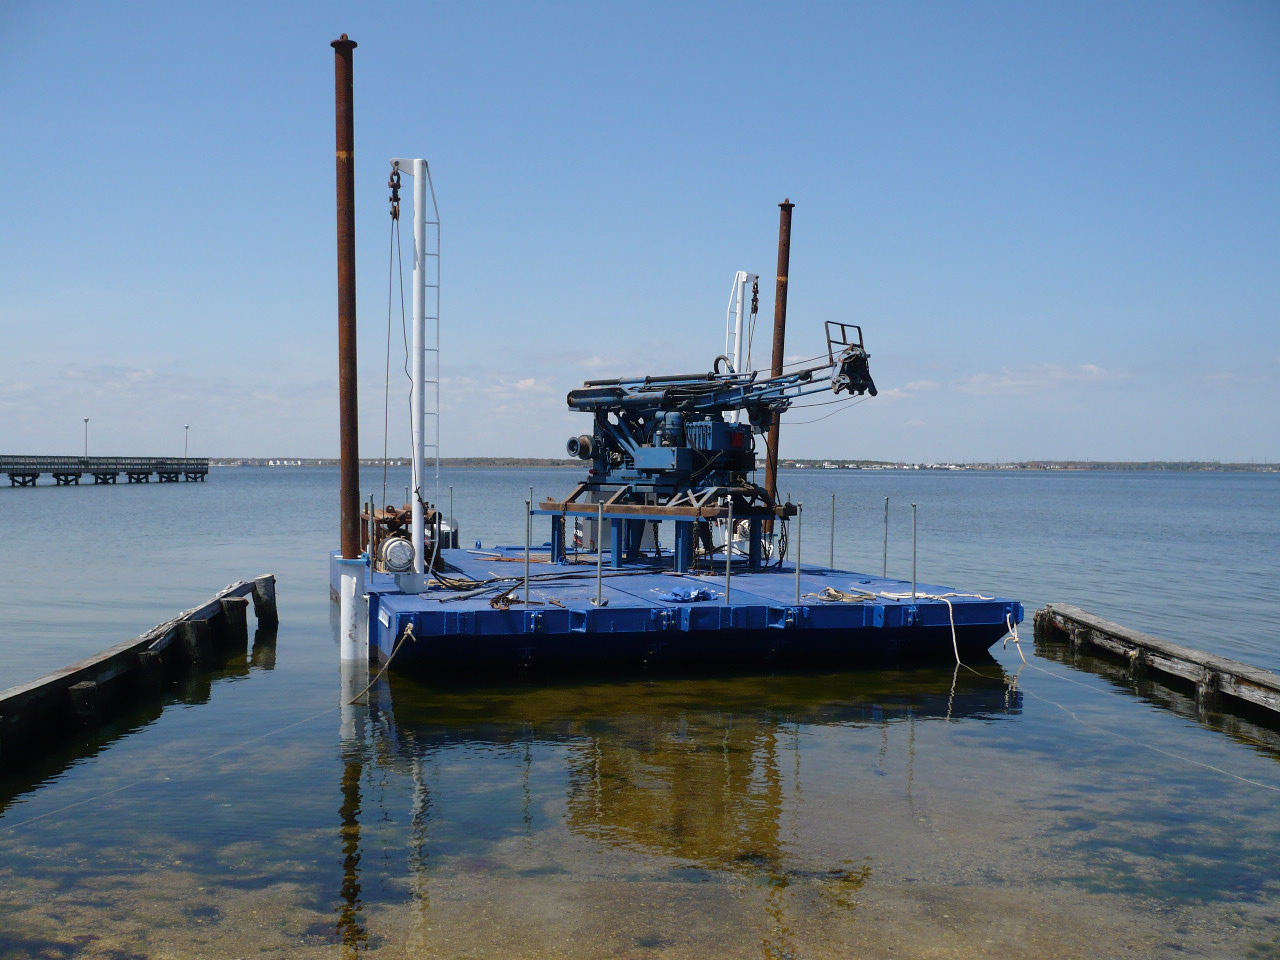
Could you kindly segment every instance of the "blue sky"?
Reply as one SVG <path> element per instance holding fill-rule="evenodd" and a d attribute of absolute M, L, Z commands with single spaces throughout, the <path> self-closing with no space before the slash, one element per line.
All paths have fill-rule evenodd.
<path fill-rule="evenodd" d="M 760 356 L 768 355 L 780 200 L 795 201 L 787 355 L 819 354 L 824 320 L 862 323 L 880 396 L 810 424 L 832 407 L 788 413 L 781 454 L 922 461 L 1050 458 L 1280 460 L 1280 7 L 1274 3 L 450 3 L 383 5 L 323 3 L 71 3 L 10 0 L 0 5 L 5 132 L 0 167 L 0 453 L 78 453 L 89 415 L 91 454 L 180 454 L 187 423 L 193 455 L 335 456 L 337 448 L 332 40 L 345 31 L 360 44 L 355 53 L 362 455 L 381 454 L 388 291 L 387 159 L 397 155 L 429 158 L 443 217 L 444 454 L 555 456 L 589 421 L 565 409 L 565 392 L 590 377 L 705 370 L 720 349 L 732 275 L 740 269 L 762 274 Z M 392 453 L 407 453 L 403 391 L 394 379 Z"/>

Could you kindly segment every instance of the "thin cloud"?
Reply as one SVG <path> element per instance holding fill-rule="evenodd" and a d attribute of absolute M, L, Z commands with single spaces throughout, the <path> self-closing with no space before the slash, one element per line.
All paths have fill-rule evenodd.
<path fill-rule="evenodd" d="M 154 370 L 108 365 L 102 365 L 87 367 L 72 365 L 63 369 L 62 374 L 64 379 L 82 382 L 87 384 L 99 393 L 115 393 L 128 392 L 141 385 L 151 383 L 158 378 Z"/>
<path fill-rule="evenodd" d="M 877 399 L 894 401 L 913 399 L 924 393 L 932 392 L 940 388 L 940 384 L 931 380 L 920 380 L 911 382 L 901 387 L 895 387 L 880 391 Z"/>
<path fill-rule="evenodd" d="M 1068 383 L 1097 383 L 1126 379 L 1129 375 L 1127 371 L 1105 369 L 1092 364 L 1069 366 L 1053 364 L 1044 364 L 1014 369 L 1007 368 L 999 373 L 978 373 L 958 383 L 958 389 L 963 392 L 981 395 L 1004 394 L 1024 394 L 1044 389 L 1048 385 L 1058 386 Z"/>

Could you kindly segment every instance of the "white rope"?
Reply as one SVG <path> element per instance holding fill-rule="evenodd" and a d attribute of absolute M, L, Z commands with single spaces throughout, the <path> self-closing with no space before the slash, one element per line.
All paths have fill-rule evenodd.
<path fill-rule="evenodd" d="M 962 664 L 958 650 L 958 645 L 954 615 L 954 611 L 951 599 L 945 596 L 937 597 L 947 604 L 949 615 L 951 631 L 951 636 L 953 644 L 953 649 L 958 669 Z"/>
<path fill-rule="evenodd" d="M 812 598 L 830 602 L 861 602 L 875 599 L 877 594 L 859 591 L 842 591 L 832 587 L 826 587 L 821 592 L 804 594 L 804 599 Z"/>
<path fill-rule="evenodd" d="M 951 598 L 971 598 L 990 601 L 996 598 L 974 593 L 965 593 L 951 592 L 943 594 L 927 594 L 918 592 L 914 595 L 906 593 L 896 594 L 882 591 L 878 595 L 893 600 L 940 600 L 947 604 L 948 610 L 953 648 L 956 664 L 977 673 L 962 663 L 958 650 L 957 630 Z M 1007 614 L 1006 622 L 1010 621 Z"/>
<path fill-rule="evenodd" d="M 926 599 L 969 598 L 991 601 L 997 598 L 976 593 L 968 593 L 950 592 L 943 594 L 929 594 L 918 592 L 913 596 L 910 592 L 898 594 L 881 591 L 878 596 L 893 600 Z"/>
<path fill-rule="evenodd" d="M 1006 614 L 1006 622 L 1008 631 L 1003 639 L 1002 645 L 1002 649 L 1007 649 L 1008 642 L 1012 640 L 1024 664 L 1028 663 L 1021 647 L 1021 640 L 1017 632 L 1017 625 L 1011 621 L 1011 614 Z"/>

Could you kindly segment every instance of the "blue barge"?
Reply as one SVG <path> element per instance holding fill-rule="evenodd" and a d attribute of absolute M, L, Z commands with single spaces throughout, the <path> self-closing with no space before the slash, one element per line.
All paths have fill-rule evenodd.
<path fill-rule="evenodd" d="M 566 452 L 584 462 L 584 477 L 565 498 L 526 502 L 525 545 L 486 551 L 459 549 L 456 527 L 424 495 L 427 449 L 439 456 L 438 217 L 425 160 L 392 160 L 391 215 L 398 218 L 401 175 L 414 178 L 414 310 L 411 361 L 412 499 L 404 508 L 366 504 L 356 523 L 353 446 L 343 433 L 343 548 L 330 559 L 342 661 L 394 663 L 397 669 L 476 672 L 546 667 L 557 671 L 702 665 L 724 668 L 962 657 L 986 650 L 1024 619 L 1018 601 L 805 564 L 799 548 L 802 507 L 779 499 L 776 481 L 779 421 L 796 400 L 822 391 L 856 400 L 877 395 L 860 325 L 825 321 L 825 351 L 798 365 L 784 363 L 782 338 L 791 206 L 781 203 L 778 312 L 772 371 L 753 370 L 743 332 L 755 327 L 758 297 L 752 281 L 751 324 L 745 324 L 748 273 L 737 274 L 724 353 L 699 372 L 589 380 L 566 395 L 569 409 L 590 417 L 591 430 L 569 438 Z M 533 517 L 550 520 L 550 539 L 534 550 Z M 758 437 L 767 456 L 764 485 L 756 482 Z"/>
<path fill-rule="evenodd" d="M 723 570 L 676 572 L 672 560 L 653 558 L 614 568 L 608 556 L 578 554 L 577 562 L 553 563 L 546 544 L 531 555 L 525 605 L 524 547 L 505 547 L 490 551 L 441 549 L 437 573 L 420 593 L 401 590 L 396 575 L 371 571 L 364 563 L 360 630 L 367 638 L 370 661 L 394 661 L 396 668 L 446 672 L 470 670 L 636 668 L 701 665 L 748 666 L 963 658 L 988 649 L 1024 618 L 1022 603 L 1008 599 L 966 594 L 938 585 L 912 583 L 804 564 L 797 578 L 794 564 L 752 571 L 744 559 L 726 580 Z M 333 589 L 339 591 L 341 562 L 334 554 Z"/>

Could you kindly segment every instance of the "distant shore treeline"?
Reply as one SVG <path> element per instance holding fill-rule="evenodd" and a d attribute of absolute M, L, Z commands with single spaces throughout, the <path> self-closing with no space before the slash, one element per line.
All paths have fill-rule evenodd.
<path fill-rule="evenodd" d="M 1214 461 L 1063 461 L 1047 460 L 957 463 L 947 462 L 923 463 L 865 460 L 790 459 L 781 461 L 781 467 L 796 469 L 839 469 L 984 470 L 1163 471 L 1198 472 L 1280 472 L 1280 463 L 1229 463 Z M 489 468 L 577 468 L 584 464 L 576 459 L 501 457 L 441 458 L 441 466 Z M 314 467 L 338 466 L 337 458 L 210 458 L 211 466 Z M 386 462 L 391 466 L 409 466 L 409 458 L 392 458 Z M 382 467 L 382 459 L 361 459 L 361 466 Z"/>

